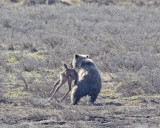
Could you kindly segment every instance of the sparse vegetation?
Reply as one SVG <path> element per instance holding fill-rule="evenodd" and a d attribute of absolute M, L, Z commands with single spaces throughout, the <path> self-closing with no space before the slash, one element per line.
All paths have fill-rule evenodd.
<path fill-rule="evenodd" d="M 122 0 L 118 1 L 108 0 L 85 0 L 81 3 L 80 0 L 74 0 L 72 6 L 68 6 L 59 3 L 48 6 L 45 0 L 2 0 L 0 3 L 0 90 L 0 127 L 64 127 L 68 128 L 73 127 L 100 127 L 119 128 L 132 127 L 160 127 L 159 121 L 160 117 L 159 107 L 160 101 L 160 44 L 159 40 L 160 34 L 160 20 L 159 1 L 155 0 L 150 1 L 146 0 Z M 74 106 L 70 105 L 70 97 L 66 98 L 63 103 L 59 103 L 54 100 L 50 103 L 46 101 L 51 97 L 51 91 L 55 83 L 59 77 L 59 72 L 62 71 L 64 63 L 70 64 L 74 53 L 89 54 L 96 64 L 100 71 L 102 76 L 102 90 L 95 105 L 91 105 L 87 103 L 85 98 L 80 102 L 78 106 Z M 65 86 L 56 94 L 57 98 L 61 98 L 69 87 Z M 34 6 L 26 6 L 28 5 L 36 5 Z"/>

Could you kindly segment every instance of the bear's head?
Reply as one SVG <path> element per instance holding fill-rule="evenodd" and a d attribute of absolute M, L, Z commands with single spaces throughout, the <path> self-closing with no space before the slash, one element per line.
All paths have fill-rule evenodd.
<path fill-rule="evenodd" d="M 75 54 L 72 61 L 72 67 L 75 68 L 81 68 L 81 64 L 84 59 L 88 59 L 89 57 L 89 55 Z"/>

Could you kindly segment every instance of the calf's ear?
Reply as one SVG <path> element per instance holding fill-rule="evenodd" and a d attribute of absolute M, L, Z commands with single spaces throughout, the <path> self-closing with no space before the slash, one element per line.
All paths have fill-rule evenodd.
<path fill-rule="evenodd" d="M 72 69 L 73 67 L 72 62 L 71 61 L 70 66 Z"/>
<path fill-rule="evenodd" d="M 64 62 L 64 66 L 67 71 L 68 68 L 67 64 L 65 64 Z"/>

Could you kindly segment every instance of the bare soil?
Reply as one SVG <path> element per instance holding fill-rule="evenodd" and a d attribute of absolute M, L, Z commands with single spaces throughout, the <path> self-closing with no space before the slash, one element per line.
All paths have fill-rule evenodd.
<path fill-rule="evenodd" d="M 63 102 L 59 102 L 54 99 L 50 102 L 48 102 L 48 98 L 44 99 L 40 97 L 31 97 L 24 96 L 20 98 L 7 98 L 1 97 L 0 102 L 0 127 L 15 127 L 26 128 L 30 127 L 45 128 L 53 127 L 60 128 L 98 128 L 96 127 L 103 128 L 151 128 L 156 128 L 160 127 L 159 123 L 160 117 L 160 95 L 150 96 L 141 96 L 123 97 L 119 94 L 113 91 L 117 83 L 106 74 L 102 74 L 103 86 L 102 90 L 97 100 L 94 105 L 88 103 L 88 97 L 82 98 L 78 105 L 71 105 L 69 95 Z M 59 92 L 56 98 L 60 98 L 63 94 Z"/>

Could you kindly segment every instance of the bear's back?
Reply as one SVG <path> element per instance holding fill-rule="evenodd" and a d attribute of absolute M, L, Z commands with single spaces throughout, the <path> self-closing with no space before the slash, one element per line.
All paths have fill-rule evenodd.
<path fill-rule="evenodd" d="M 94 63 L 91 59 L 84 59 L 81 64 L 81 67 L 78 74 L 79 79 L 78 86 L 81 86 L 85 88 L 87 92 L 89 90 L 95 89 L 99 92 L 101 88 L 101 77 L 99 71 Z"/>

